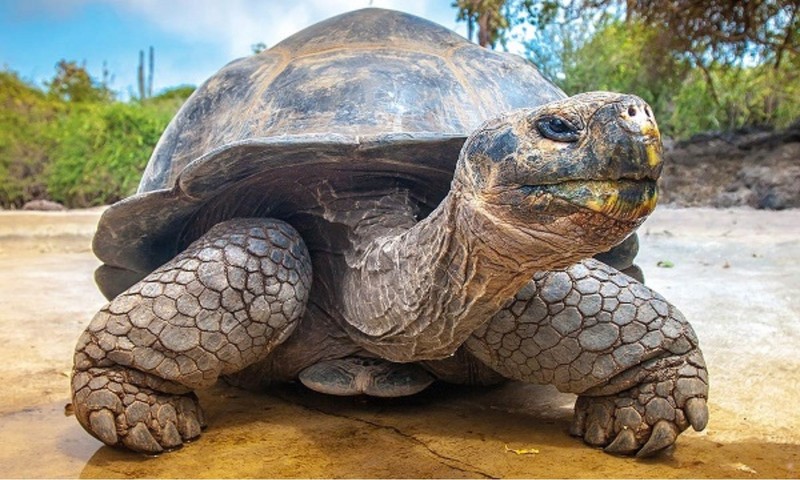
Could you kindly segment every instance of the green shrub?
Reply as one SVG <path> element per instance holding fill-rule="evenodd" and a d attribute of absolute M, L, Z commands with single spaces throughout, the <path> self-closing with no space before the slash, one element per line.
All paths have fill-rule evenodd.
<path fill-rule="evenodd" d="M 155 97 L 141 102 L 115 102 L 110 91 L 90 78 L 83 68 L 72 62 L 61 61 L 58 66 L 56 74 L 47 92 L 24 81 L 13 71 L 0 70 L 0 207 L 17 208 L 32 199 L 47 198 L 64 203 L 67 207 L 84 207 L 111 203 L 134 193 L 146 163 L 161 134 L 171 118 L 195 87 L 181 86 L 165 90 Z"/>
<path fill-rule="evenodd" d="M 52 144 L 48 135 L 49 126 L 64 108 L 63 103 L 55 99 L 48 98 L 42 91 L 28 84 L 19 78 L 16 73 L 9 71 L 0 71 L 0 206 L 9 207 L 19 207 L 27 201 L 45 196 L 45 184 L 43 173 L 49 161 Z"/>
<path fill-rule="evenodd" d="M 116 103 L 72 104 L 67 114 L 54 126 L 55 146 L 52 152 L 52 161 L 46 173 L 48 193 L 52 199 L 73 207 L 101 205 L 117 201 L 135 192 L 142 172 L 155 145 L 174 112 L 174 107 L 167 108 L 157 103 Z"/>
<path fill-rule="evenodd" d="M 800 118 L 800 55 L 787 53 L 785 61 L 777 68 L 766 58 L 759 64 L 714 64 L 705 70 L 692 64 L 687 58 L 680 58 L 669 50 L 669 34 L 632 22 L 614 21 L 602 27 L 591 37 L 574 50 L 566 49 L 562 52 L 563 79 L 557 82 L 569 95 L 594 90 L 609 90 L 637 94 L 652 105 L 662 131 L 667 135 L 682 138 L 707 130 L 731 130 L 754 125 L 766 125 L 781 128 Z"/>
<path fill-rule="evenodd" d="M 668 110 L 673 95 L 678 89 L 689 68 L 688 64 L 667 51 L 666 47 L 659 37 L 659 32 L 634 22 L 627 23 L 616 21 L 609 24 L 599 30 L 587 41 L 574 51 L 565 51 L 563 60 L 564 78 L 558 83 L 569 94 L 595 90 L 605 90 L 636 94 L 649 103 L 659 117 Z"/>
<path fill-rule="evenodd" d="M 171 101 L 176 102 L 179 107 L 196 89 L 193 85 L 180 85 L 179 86 L 166 88 L 151 99 L 147 100 L 152 103 L 161 103 L 167 101 Z"/>
<path fill-rule="evenodd" d="M 732 130 L 746 126 L 761 125 L 784 128 L 800 117 L 800 72 L 788 63 L 777 69 L 770 65 L 761 65 L 749 67 L 732 67 L 718 66 L 707 71 L 714 87 L 712 91 L 707 77 L 698 68 L 692 71 L 675 95 L 671 110 L 664 118 L 675 136 L 684 137 L 707 130 Z"/>

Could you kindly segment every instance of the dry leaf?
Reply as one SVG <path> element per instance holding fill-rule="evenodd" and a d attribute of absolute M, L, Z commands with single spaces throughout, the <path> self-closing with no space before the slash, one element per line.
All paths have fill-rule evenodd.
<path fill-rule="evenodd" d="M 507 452 L 511 452 L 518 455 L 529 455 L 538 454 L 540 450 L 532 448 L 528 449 L 512 449 L 507 446 L 509 445 L 505 445 L 505 451 Z"/>
<path fill-rule="evenodd" d="M 752 474 L 757 475 L 757 471 L 751 467 L 748 466 L 742 463 L 738 463 L 734 464 L 734 466 L 737 470 Z"/>

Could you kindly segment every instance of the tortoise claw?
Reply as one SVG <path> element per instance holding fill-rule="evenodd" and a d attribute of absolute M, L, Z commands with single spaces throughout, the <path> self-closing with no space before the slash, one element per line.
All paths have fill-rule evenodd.
<path fill-rule="evenodd" d="M 639 446 L 633 431 L 629 429 L 623 429 L 617 436 L 612 443 L 605 447 L 604 451 L 608 453 L 626 455 L 634 453 Z"/>
<path fill-rule="evenodd" d="M 114 415 L 109 409 L 102 409 L 90 413 L 89 418 L 89 422 L 91 429 L 98 438 L 106 444 L 113 445 L 117 443 L 118 439 L 115 422 Z"/>
<path fill-rule="evenodd" d="M 661 420 L 654 425 L 648 442 L 636 453 L 637 458 L 642 458 L 650 456 L 673 444 L 677 438 L 678 432 L 673 423 L 665 420 Z"/>
<path fill-rule="evenodd" d="M 707 425 L 709 417 L 709 413 L 706 400 L 704 398 L 694 397 L 687 401 L 683 409 L 689 422 L 695 431 L 702 431 Z"/>
<path fill-rule="evenodd" d="M 183 398 L 178 402 L 179 410 L 178 408 L 177 428 L 182 438 L 187 441 L 195 439 L 199 437 L 204 423 L 202 416 L 201 411 L 193 400 L 189 398 Z"/>
<path fill-rule="evenodd" d="M 613 420 L 613 409 L 604 402 L 593 403 L 589 408 L 588 419 L 584 436 L 584 440 L 591 445 L 596 446 L 603 446 L 608 444 Z"/>
<path fill-rule="evenodd" d="M 163 449 L 150 432 L 144 423 L 137 423 L 134 427 L 129 430 L 122 440 L 123 444 L 130 449 L 146 453 L 153 454 L 161 453 Z"/>
<path fill-rule="evenodd" d="M 588 422 L 588 427 L 584 436 L 584 440 L 589 444 L 595 446 L 602 446 L 608 442 L 607 429 L 598 421 L 593 419 Z"/>
<path fill-rule="evenodd" d="M 162 430 L 161 443 L 165 449 L 172 449 L 179 448 L 182 444 L 183 441 L 181 435 L 178 430 L 174 423 L 168 422 Z"/>

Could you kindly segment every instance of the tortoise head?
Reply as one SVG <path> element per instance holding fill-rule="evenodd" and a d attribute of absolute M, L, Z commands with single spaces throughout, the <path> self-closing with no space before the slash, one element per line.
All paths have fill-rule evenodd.
<path fill-rule="evenodd" d="M 463 147 L 453 183 L 465 192 L 474 208 L 482 212 L 496 224 L 515 227 L 511 230 L 540 236 L 545 231 L 558 245 L 553 248 L 580 249 L 589 254 L 609 248 L 625 238 L 654 209 L 657 198 L 656 182 L 662 168 L 660 135 L 650 107 L 638 97 L 606 92 L 591 92 L 548 103 L 534 109 L 517 110 L 485 123 L 468 138 Z"/>

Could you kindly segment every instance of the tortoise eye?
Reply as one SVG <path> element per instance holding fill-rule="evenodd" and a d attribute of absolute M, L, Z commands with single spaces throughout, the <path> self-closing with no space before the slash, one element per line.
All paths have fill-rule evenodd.
<path fill-rule="evenodd" d="M 578 140 L 580 136 L 579 129 L 571 122 L 561 117 L 553 116 L 546 116 L 537 121 L 536 126 L 541 135 L 552 140 L 562 142 L 573 142 Z"/>

